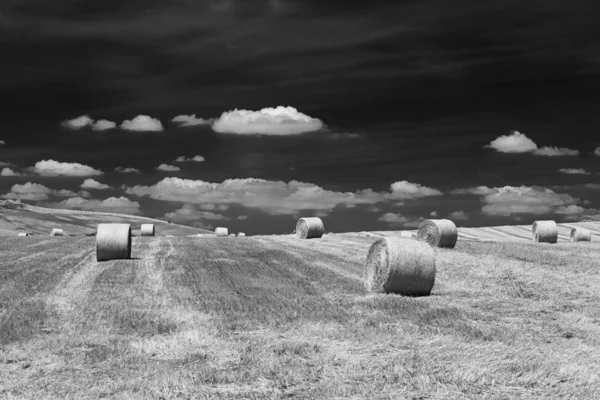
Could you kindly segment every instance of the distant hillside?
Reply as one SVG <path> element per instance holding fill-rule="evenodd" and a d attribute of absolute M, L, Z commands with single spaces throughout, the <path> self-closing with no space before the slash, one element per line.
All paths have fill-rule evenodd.
<path fill-rule="evenodd" d="M 144 223 L 155 223 L 156 235 L 186 236 L 200 234 L 210 234 L 214 232 L 203 229 L 167 222 L 162 220 L 124 214 L 75 210 L 53 209 L 29 205 L 8 200 L 0 200 L 0 236 L 14 236 L 18 232 L 27 232 L 34 235 L 48 235 L 52 228 L 62 228 L 66 234 L 78 236 L 85 235 L 94 235 L 99 223 L 131 223 L 134 235 L 139 235 L 140 225 Z"/>

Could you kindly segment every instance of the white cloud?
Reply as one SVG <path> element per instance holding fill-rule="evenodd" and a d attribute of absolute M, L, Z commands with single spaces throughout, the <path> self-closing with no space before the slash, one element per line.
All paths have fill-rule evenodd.
<path fill-rule="evenodd" d="M 139 214 L 140 210 L 139 211 L 140 206 L 138 202 L 132 201 L 125 197 L 111 197 L 104 200 L 91 200 L 80 197 L 74 197 L 52 205 L 53 207 L 68 209 L 75 209 L 91 211 L 95 211 L 112 212 L 130 214 Z"/>
<path fill-rule="evenodd" d="M 455 211 L 449 214 L 448 218 L 451 220 L 463 221 L 468 219 L 468 215 L 463 211 L 459 210 L 457 211 Z"/>
<path fill-rule="evenodd" d="M 76 163 L 72 163 L 60 162 L 52 160 L 43 160 L 38 162 L 32 167 L 29 170 L 40 175 L 47 176 L 93 176 L 102 174 L 104 173 L 89 166 Z"/>
<path fill-rule="evenodd" d="M 7 193 L 1 196 L 2 198 L 16 200 L 26 200 L 37 201 L 44 200 L 48 199 L 48 195 L 53 191 L 45 186 L 40 184 L 28 182 L 24 184 L 16 184 L 12 186 L 10 192 Z"/>
<path fill-rule="evenodd" d="M 68 129 L 77 130 L 92 124 L 93 120 L 87 115 L 83 115 L 76 118 L 69 120 L 62 121 L 62 126 L 68 128 Z"/>
<path fill-rule="evenodd" d="M 500 136 L 488 144 L 486 147 L 492 148 L 500 152 L 509 153 L 520 153 L 529 152 L 537 149 L 537 145 L 529 138 L 525 135 L 517 131 L 512 131 L 511 135 L 504 135 Z"/>
<path fill-rule="evenodd" d="M 225 216 L 208 211 L 199 211 L 195 209 L 193 205 L 187 204 L 181 208 L 173 212 L 167 213 L 164 217 L 170 220 L 175 222 L 188 223 L 192 222 L 196 220 L 224 220 L 228 219 Z"/>
<path fill-rule="evenodd" d="M 564 206 L 560 207 L 555 210 L 555 213 L 563 215 L 577 215 L 581 214 L 585 211 L 582 207 L 575 205 L 570 205 L 568 206 Z"/>
<path fill-rule="evenodd" d="M 411 199 L 432 196 L 438 196 L 442 194 L 439 190 L 413 183 L 412 183 L 405 180 L 392 183 L 391 187 L 392 193 L 392 197 L 395 199 Z"/>
<path fill-rule="evenodd" d="M 594 150 L 593 154 L 597 156 L 600 156 L 600 146 L 598 147 Z"/>
<path fill-rule="evenodd" d="M 0 140 L 0 146 L 2 146 L 6 144 L 7 143 L 3 140 Z"/>
<path fill-rule="evenodd" d="M 52 193 L 54 195 L 62 197 L 74 197 L 78 194 L 70 190 L 65 189 L 61 189 L 59 190 L 53 190 Z"/>
<path fill-rule="evenodd" d="M 323 124 L 321 120 L 306 115 L 291 107 L 279 106 L 275 108 L 264 108 L 260 111 L 240 110 L 236 109 L 233 111 L 225 112 L 213 123 L 212 127 L 214 131 L 223 133 L 246 134 L 285 135 L 299 134 L 309 132 L 316 131 L 322 128 Z"/>
<path fill-rule="evenodd" d="M 7 167 L 4 167 L 0 173 L 0 176 L 5 177 L 11 177 L 22 176 L 22 174 L 18 173 Z"/>
<path fill-rule="evenodd" d="M 430 216 L 436 218 L 434 217 L 438 217 L 438 215 L 437 211 L 432 211 L 430 214 Z"/>
<path fill-rule="evenodd" d="M 541 148 L 534 151 L 533 154 L 537 155 L 546 156 L 572 156 L 579 155 L 579 151 L 577 150 L 547 146 Z"/>
<path fill-rule="evenodd" d="M 87 198 L 92 197 L 91 193 L 88 191 L 82 190 L 79 192 L 79 196 L 82 197 Z"/>
<path fill-rule="evenodd" d="M 155 168 L 158 169 L 156 170 L 171 172 L 176 171 L 180 171 L 180 168 L 176 166 L 165 164 L 164 163 Z"/>
<path fill-rule="evenodd" d="M 189 157 L 181 156 L 176 158 L 175 162 L 203 162 L 205 161 L 204 157 L 203 157 L 199 155 L 195 155 L 194 157 Z"/>
<path fill-rule="evenodd" d="M 200 118 L 196 118 L 195 114 L 191 115 L 181 115 L 174 117 L 171 121 L 177 124 L 181 127 L 185 127 L 210 124 L 213 122 L 213 119 L 207 119 L 207 120 Z"/>
<path fill-rule="evenodd" d="M 115 172 L 124 173 L 141 173 L 140 170 L 136 169 L 137 168 L 121 167 L 120 166 L 115 168 Z"/>
<path fill-rule="evenodd" d="M 558 170 L 560 171 L 559 172 L 566 174 L 573 174 L 588 175 L 591 173 L 581 168 L 562 168 Z"/>
<path fill-rule="evenodd" d="M 484 195 L 491 194 L 496 192 L 496 188 L 490 188 L 486 186 L 478 186 L 476 187 L 460 189 L 455 189 L 450 192 L 453 194 L 463 194 Z"/>
<path fill-rule="evenodd" d="M 97 121 L 92 125 L 92 129 L 95 131 L 102 131 L 111 129 L 116 128 L 117 124 L 115 122 L 103 119 Z"/>
<path fill-rule="evenodd" d="M 151 117 L 146 115 L 139 115 L 131 120 L 124 120 L 120 126 L 121 129 L 132 131 L 161 131 L 164 129 L 160 120 Z"/>
<path fill-rule="evenodd" d="M 418 227 L 423 220 L 423 218 L 408 218 L 400 214 L 391 213 L 387 213 L 379 218 L 379 220 L 387 223 L 392 227 Z"/>
<path fill-rule="evenodd" d="M 111 187 L 109 185 L 103 184 L 93 179 L 89 178 L 88 177 L 80 186 L 81 188 L 86 189 L 90 189 L 103 190 L 108 189 Z"/>

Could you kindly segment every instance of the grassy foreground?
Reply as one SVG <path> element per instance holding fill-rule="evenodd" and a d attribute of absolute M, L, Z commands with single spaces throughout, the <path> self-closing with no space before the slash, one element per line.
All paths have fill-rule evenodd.
<path fill-rule="evenodd" d="M 231 398 L 484 399 L 549 398 L 600 399 L 600 245 L 596 242 L 581 244 L 492 243 L 459 241 L 455 250 L 437 249 L 437 277 L 432 296 L 419 298 L 366 294 L 362 289 L 361 274 L 366 253 L 374 238 L 342 233 L 304 242 L 289 236 L 238 238 L 134 238 L 133 260 L 96 263 L 93 238 L 10 238 L 0 241 L 0 398 L 63 399 L 108 398 L 147 399 Z"/>

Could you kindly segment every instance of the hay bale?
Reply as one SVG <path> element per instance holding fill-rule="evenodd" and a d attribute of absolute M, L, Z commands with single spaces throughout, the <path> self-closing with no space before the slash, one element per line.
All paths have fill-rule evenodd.
<path fill-rule="evenodd" d="M 64 234 L 63 229 L 55 228 L 53 228 L 50 234 L 50 236 L 64 236 Z"/>
<path fill-rule="evenodd" d="M 29 236 L 29 234 L 24 232 L 19 232 L 17 236 L 20 237 L 25 237 Z"/>
<path fill-rule="evenodd" d="M 130 224 L 111 224 L 105 223 L 98 225 L 96 239 L 96 247 L 97 261 L 105 261 L 119 259 L 129 259 L 131 256 L 131 228 Z"/>
<path fill-rule="evenodd" d="M 218 227 L 215 229 L 215 233 L 217 237 L 227 237 L 228 235 L 228 228 L 224 227 Z"/>
<path fill-rule="evenodd" d="M 237 236 L 240 237 L 245 237 L 246 236 L 244 232 L 239 232 Z"/>
<path fill-rule="evenodd" d="M 154 224 L 142 224 L 141 227 L 141 236 L 155 236 L 155 228 Z"/>
<path fill-rule="evenodd" d="M 368 252 L 363 273 L 363 282 L 366 289 L 371 292 L 390 293 L 418 296 L 429 295 L 434 285 L 436 272 L 435 255 L 433 248 L 427 243 L 395 237 L 384 237 L 375 241 L 371 246 Z"/>
<path fill-rule="evenodd" d="M 232 233 L 227 236 L 231 237 L 236 237 L 235 233 Z"/>
<path fill-rule="evenodd" d="M 429 219 L 423 221 L 419 226 L 417 234 L 417 239 L 428 243 L 433 247 L 454 248 L 458 238 L 458 234 L 456 226 L 451 220 L 445 219 Z"/>
<path fill-rule="evenodd" d="M 570 235 L 570 239 L 572 242 L 587 241 L 591 241 L 591 231 L 587 229 L 579 227 L 575 227 L 577 228 L 572 228 Z"/>
<path fill-rule="evenodd" d="M 532 237 L 534 242 L 539 243 L 556 243 L 558 238 L 558 228 L 554 220 L 546 220 L 544 221 L 535 221 L 532 226 Z"/>
<path fill-rule="evenodd" d="M 321 219 L 317 217 L 311 217 L 307 218 L 300 218 L 297 223 L 295 231 L 298 238 L 302 239 L 321 238 L 324 232 L 324 227 L 323 223 Z"/>

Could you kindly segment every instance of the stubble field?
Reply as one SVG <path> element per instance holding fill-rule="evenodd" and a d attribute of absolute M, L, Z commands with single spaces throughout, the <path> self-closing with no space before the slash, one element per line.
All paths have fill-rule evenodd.
<path fill-rule="evenodd" d="M 600 399 L 600 242 L 549 244 L 459 241 L 455 250 L 437 249 L 437 274 L 432 296 L 415 298 L 365 293 L 361 278 L 366 252 L 375 238 L 354 234 L 329 234 L 318 240 L 299 240 L 289 235 L 239 238 L 133 237 L 133 259 L 96 263 L 94 238 L 11 237 L 0 240 L 0 398 L 116 398 L 139 399 L 233 398 L 480 399 L 553 398 Z"/>

